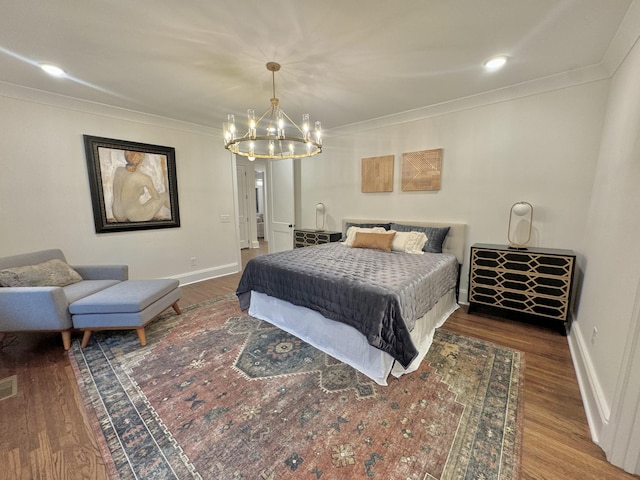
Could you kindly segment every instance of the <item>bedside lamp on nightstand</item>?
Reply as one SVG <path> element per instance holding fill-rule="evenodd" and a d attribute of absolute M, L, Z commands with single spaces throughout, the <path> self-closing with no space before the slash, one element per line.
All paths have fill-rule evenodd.
<path fill-rule="evenodd" d="M 318 203 L 316 206 L 316 230 L 318 231 L 322 231 L 324 230 L 325 220 L 326 206 L 322 203 Z"/>
<path fill-rule="evenodd" d="M 526 250 L 526 246 L 531 239 L 533 208 L 531 204 L 527 202 L 522 201 L 512 204 L 509 215 L 508 236 L 509 248 L 522 250 Z M 520 222 L 514 225 L 513 232 L 512 229 L 512 222 L 514 215 L 520 217 L 528 216 L 528 219 L 523 219 L 524 221 L 528 220 L 528 231 L 526 235 L 526 240 L 523 242 L 515 241 L 519 239 L 516 233 L 521 233 L 519 228 Z M 513 235 L 516 240 L 512 239 Z"/>

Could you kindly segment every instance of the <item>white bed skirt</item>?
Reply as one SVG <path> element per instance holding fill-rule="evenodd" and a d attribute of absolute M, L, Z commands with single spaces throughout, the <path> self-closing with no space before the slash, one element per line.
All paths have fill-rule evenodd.
<path fill-rule="evenodd" d="M 443 325 L 446 320 L 459 306 L 456 302 L 455 291 L 451 290 L 441 298 L 428 313 L 416 321 L 416 326 L 410 334 L 419 354 L 406 370 L 388 354 L 368 344 L 364 335 L 351 326 L 326 318 L 316 311 L 303 307 L 296 306 L 288 302 L 252 290 L 249 314 L 254 317 L 270 323 L 295 336 L 337 359 L 350 365 L 380 385 L 387 385 L 387 378 L 390 373 L 396 377 L 416 371 L 431 345 L 435 329 Z"/>

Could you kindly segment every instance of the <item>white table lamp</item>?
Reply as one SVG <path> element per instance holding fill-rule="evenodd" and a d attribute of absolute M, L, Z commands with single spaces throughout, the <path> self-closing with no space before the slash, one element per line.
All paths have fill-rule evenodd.
<path fill-rule="evenodd" d="M 525 249 L 531 238 L 532 228 L 533 208 L 531 204 L 527 202 L 521 201 L 511 205 L 509 216 L 508 237 L 509 247 L 515 249 Z M 515 233 L 522 233 L 522 229 L 518 226 L 522 224 L 522 221 L 517 225 L 513 222 L 514 216 L 523 217 L 529 217 L 522 219 L 526 222 L 528 222 L 528 231 L 526 234 L 526 240 L 520 241 L 519 235 Z M 514 226 L 512 231 L 512 222 Z M 521 235 L 523 238 L 525 235 Z"/>
<path fill-rule="evenodd" d="M 316 230 L 318 231 L 322 231 L 324 230 L 325 222 L 325 218 L 326 208 L 324 204 L 319 202 L 316 206 Z"/>

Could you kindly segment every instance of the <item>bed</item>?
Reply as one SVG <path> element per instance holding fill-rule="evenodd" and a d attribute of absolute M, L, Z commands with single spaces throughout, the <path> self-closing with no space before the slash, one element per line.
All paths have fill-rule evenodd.
<path fill-rule="evenodd" d="M 398 377 L 416 370 L 431 345 L 434 333 L 457 308 L 457 291 L 460 267 L 464 259 L 466 225 L 458 223 L 443 223 L 400 221 L 395 222 L 346 219 L 343 223 L 343 241 L 351 226 L 371 228 L 376 224 L 377 232 L 389 230 L 408 232 L 423 229 L 436 244 L 424 246 L 427 253 L 419 254 L 346 246 L 346 242 L 337 242 L 265 255 L 250 260 L 245 268 L 236 292 L 241 308 L 253 316 L 277 326 L 351 366 L 381 385 L 386 385 L 389 374 Z M 440 247 L 441 242 L 441 253 L 431 253 Z M 358 238 L 364 238 L 360 229 Z M 446 237 L 437 239 L 444 232 Z"/>

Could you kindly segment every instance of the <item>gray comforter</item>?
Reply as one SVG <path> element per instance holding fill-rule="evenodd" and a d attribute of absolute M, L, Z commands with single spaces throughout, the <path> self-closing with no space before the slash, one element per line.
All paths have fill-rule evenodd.
<path fill-rule="evenodd" d="M 261 256 L 250 260 L 245 268 L 236 293 L 243 311 L 249 308 L 252 290 L 318 311 L 325 317 L 350 325 L 365 335 L 369 344 L 390 354 L 406 368 L 418 353 L 409 336 L 416 320 L 428 312 L 442 296 L 456 286 L 458 266 L 455 255 L 426 253 L 421 255 L 347 247 L 340 243 L 331 243 Z"/>

